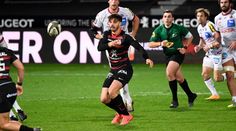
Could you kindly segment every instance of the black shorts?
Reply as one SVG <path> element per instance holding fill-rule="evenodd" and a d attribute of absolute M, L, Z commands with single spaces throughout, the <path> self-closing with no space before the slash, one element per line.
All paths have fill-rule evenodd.
<path fill-rule="evenodd" d="M 12 83 L 3 84 L 5 83 L 0 84 L 0 113 L 5 113 L 10 111 L 16 99 L 17 95 L 17 93 L 15 83 L 11 82 Z"/>
<path fill-rule="evenodd" d="M 178 63 L 180 66 L 183 62 L 185 57 L 185 55 L 180 53 L 175 53 L 177 54 L 170 55 L 166 55 L 166 64 L 167 66 L 170 61 L 174 61 Z"/>
<path fill-rule="evenodd" d="M 122 86 L 126 85 L 130 80 L 131 79 L 133 74 L 133 70 L 131 66 L 118 70 L 112 70 L 108 73 L 107 77 L 104 82 L 103 85 L 103 87 L 108 88 L 109 88 L 111 84 L 114 81 L 112 80 L 117 80 L 122 83 Z"/>

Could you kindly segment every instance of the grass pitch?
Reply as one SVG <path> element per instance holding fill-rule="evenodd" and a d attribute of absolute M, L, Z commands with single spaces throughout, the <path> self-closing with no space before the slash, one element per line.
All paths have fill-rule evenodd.
<path fill-rule="evenodd" d="M 224 131 L 222 130 L 232 131 L 236 129 L 236 109 L 228 109 L 226 105 L 230 104 L 231 98 L 225 82 L 216 83 L 216 88 L 222 98 L 218 101 L 207 101 L 203 98 L 209 97 L 210 93 L 205 86 L 201 76 L 201 65 L 183 65 L 182 70 L 192 90 L 198 93 L 198 97 L 193 108 L 188 108 L 187 97 L 179 86 L 178 90 L 179 102 L 179 109 L 169 109 L 169 105 L 171 100 L 171 96 L 167 81 L 165 74 L 165 65 L 161 64 L 157 65 L 152 69 L 148 68 L 147 65 L 139 64 L 133 64 L 134 72 L 133 77 L 129 85 L 129 89 L 135 104 L 135 110 L 132 114 L 134 115 L 134 119 L 130 124 L 123 127 L 110 124 L 114 115 L 114 111 L 101 104 L 99 100 L 101 88 L 103 82 L 109 70 L 108 65 L 97 65 L 93 64 L 89 65 L 73 64 L 68 65 L 52 64 L 27 64 L 25 68 L 24 94 L 18 98 L 19 103 L 27 114 L 29 118 L 23 123 L 30 126 L 38 126 L 42 127 L 44 131 L 104 131 L 118 130 L 153 131 L 187 131 L 191 130 L 202 131 Z M 14 74 L 15 70 L 11 72 L 13 78 L 16 79 Z"/>

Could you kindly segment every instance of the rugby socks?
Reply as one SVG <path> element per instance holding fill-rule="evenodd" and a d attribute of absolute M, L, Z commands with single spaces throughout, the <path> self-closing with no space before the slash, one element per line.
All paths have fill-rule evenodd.
<path fill-rule="evenodd" d="M 34 129 L 26 126 L 25 125 L 21 125 L 19 131 L 34 131 Z"/>
<path fill-rule="evenodd" d="M 218 95 L 218 94 L 214 86 L 214 84 L 211 78 L 209 78 L 209 79 L 204 81 L 206 85 L 210 91 L 212 95 Z"/>
<path fill-rule="evenodd" d="M 232 102 L 236 104 L 236 96 L 232 96 Z"/>
<path fill-rule="evenodd" d="M 185 78 L 184 80 L 181 84 L 180 82 L 179 84 L 187 95 L 188 97 L 192 97 L 193 94 L 190 89 L 186 80 Z"/>
<path fill-rule="evenodd" d="M 177 80 L 172 80 L 174 81 L 169 81 L 169 86 L 171 90 L 172 94 L 172 100 L 178 102 L 177 93 Z"/>
<path fill-rule="evenodd" d="M 128 84 L 127 84 L 121 89 L 120 90 L 120 94 L 123 99 L 124 103 L 130 104 L 131 106 L 132 102 L 132 99 L 129 92 Z"/>
<path fill-rule="evenodd" d="M 17 101 L 15 101 L 13 105 L 14 109 L 17 111 L 18 110 L 22 110 L 19 105 Z"/>
<path fill-rule="evenodd" d="M 115 104 L 115 108 L 116 108 L 118 113 L 121 114 L 125 115 L 129 115 L 129 114 L 125 106 L 121 96 L 118 94 L 116 98 L 112 99 L 112 100 L 114 103 Z"/>
<path fill-rule="evenodd" d="M 16 116 L 12 110 L 10 110 L 9 116 L 12 117 L 16 117 Z"/>
<path fill-rule="evenodd" d="M 128 113 L 123 101 L 120 95 L 119 94 L 116 98 L 112 99 L 110 103 L 106 104 L 107 106 L 115 110 L 118 114 L 129 115 L 129 113 Z"/>

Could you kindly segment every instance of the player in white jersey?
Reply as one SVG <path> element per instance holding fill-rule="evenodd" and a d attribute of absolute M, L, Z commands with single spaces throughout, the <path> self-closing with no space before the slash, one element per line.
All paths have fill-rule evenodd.
<path fill-rule="evenodd" d="M 234 73 L 235 69 L 234 65 L 235 65 L 234 61 L 234 57 L 236 46 L 236 11 L 232 9 L 232 0 L 218 0 L 222 12 L 215 17 L 215 23 L 216 27 L 219 31 L 220 32 L 222 45 L 224 50 L 222 55 L 223 59 L 223 65 L 225 72 L 226 70 L 227 84 L 232 97 L 232 104 L 231 104 L 227 107 L 236 107 L 236 83 L 234 77 Z"/>
<path fill-rule="evenodd" d="M 96 17 L 91 30 L 92 30 L 94 34 L 97 39 L 101 39 L 102 38 L 102 34 L 98 33 L 98 31 L 101 27 L 103 32 L 109 30 L 108 19 L 108 17 L 112 14 L 118 14 L 122 16 L 122 24 L 121 26 L 122 30 L 134 37 L 135 37 L 139 27 L 139 19 L 130 9 L 123 7 L 121 7 L 119 6 L 120 0 L 108 0 L 109 6 L 110 7 L 106 8 L 98 13 Z M 129 93 L 128 84 L 126 84 L 120 91 L 120 93 L 122 97 L 124 102 L 127 106 L 127 110 L 130 112 L 134 111 L 132 98 L 131 97 Z M 132 21 L 132 31 L 129 33 L 128 27 L 129 21 Z M 109 61 L 109 56 L 107 52 L 106 53 L 108 59 Z M 130 50 L 134 49 L 133 48 L 132 46 Z M 110 65 L 110 62 L 109 63 Z"/>
<path fill-rule="evenodd" d="M 207 86 L 210 91 L 212 95 L 209 97 L 205 99 L 210 100 L 216 100 L 220 99 L 220 97 L 215 88 L 213 80 L 211 78 L 211 74 L 214 69 L 214 77 L 215 81 L 222 81 L 225 79 L 224 78 L 221 71 L 223 70 L 222 63 L 222 47 L 220 43 L 217 41 L 220 41 L 220 36 L 216 29 L 215 30 L 215 25 L 210 21 L 208 19 L 210 15 L 210 12 L 206 9 L 202 8 L 198 8 L 195 12 L 195 15 L 197 19 L 199 24 L 197 28 L 198 33 L 200 38 L 199 45 L 194 48 L 196 53 L 197 52 L 202 48 L 206 53 L 204 58 L 203 59 L 202 70 L 202 74 L 204 81 L 205 85 Z"/>
<path fill-rule="evenodd" d="M 23 121 L 27 118 L 27 116 L 19 105 L 17 101 L 18 100 L 16 100 L 13 105 L 13 107 L 18 114 L 20 120 Z M 7 49 L 7 45 L 6 41 L 5 41 L 3 36 L 2 35 L 1 33 L 0 36 L 0 46 L 2 47 L 6 47 Z M 18 119 L 12 110 L 10 110 L 10 118 L 11 120 L 15 120 L 18 121 Z"/>

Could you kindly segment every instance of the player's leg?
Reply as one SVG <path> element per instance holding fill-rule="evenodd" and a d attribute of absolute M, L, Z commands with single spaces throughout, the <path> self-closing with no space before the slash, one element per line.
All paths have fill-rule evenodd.
<path fill-rule="evenodd" d="M 232 59 L 228 61 L 223 64 L 223 67 L 226 73 L 227 83 L 228 88 L 232 97 L 232 104 L 227 107 L 236 107 L 236 83 L 234 77 L 234 69 L 235 71 L 234 67 L 234 63 L 233 59 Z"/>
<path fill-rule="evenodd" d="M 179 84 L 182 88 L 188 97 L 188 101 L 189 107 L 192 107 L 195 99 L 196 99 L 197 95 L 196 93 L 193 93 L 189 87 L 187 80 L 185 79 L 181 70 L 181 66 L 177 71 L 176 76 L 176 78 Z"/>
<path fill-rule="evenodd" d="M 127 83 L 123 88 L 120 89 L 120 94 L 123 99 L 124 102 L 127 108 L 127 111 L 130 112 L 134 111 L 133 102 L 129 92 L 129 87 Z"/>
<path fill-rule="evenodd" d="M 2 85 L 0 89 L 1 94 L 0 95 L 0 130 L 18 131 L 41 131 L 41 128 L 31 128 L 23 125 L 19 122 L 17 121 L 13 121 L 9 120 L 9 113 L 12 107 L 12 106 L 16 99 L 16 88 L 14 83 L 10 83 L 8 84 Z M 7 97 L 8 94 L 10 94 L 12 95 Z"/>
<path fill-rule="evenodd" d="M 134 111 L 133 102 L 131 96 L 129 92 L 129 87 L 127 83 L 120 91 L 120 94 L 123 99 L 124 102 L 127 108 L 128 112 L 130 112 Z M 128 52 L 129 56 L 129 60 L 132 61 L 134 60 L 134 56 L 135 48 L 131 46 L 130 45 Z"/>
<path fill-rule="evenodd" d="M 119 113 L 119 117 L 123 118 L 122 119 L 121 123 L 119 124 L 121 125 L 125 125 L 129 123 L 133 118 L 134 117 L 130 114 L 129 114 L 121 97 L 119 94 L 119 90 L 123 87 L 123 85 L 120 81 L 116 80 L 114 80 L 109 88 L 109 95 L 111 99 L 111 102 L 115 104 L 113 105 L 116 105 L 117 109 L 120 109 L 116 111 L 118 112 L 117 116 Z M 114 119 L 112 120 L 113 124 L 114 124 Z M 115 124 L 119 122 L 117 121 L 116 121 Z"/>
<path fill-rule="evenodd" d="M 170 108 L 177 108 L 178 106 L 177 88 L 176 72 L 177 72 L 180 66 L 177 62 L 173 61 L 169 61 L 167 66 L 166 69 L 166 75 L 168 80 L 169 86 L 171 90 L 172 96 L 172 101 L 170 105 Z"/>
<path fill-rule="evenodd" d="M 210 91 L 211 92 L 211 96 L 205 99 L 210 100 L 218 100 L 220 97 L 217 91 L 216 91 L 214 83 L 210 75 L 211 74 L 213 69 L 212 68 L 207 66 L 203 66 L 202 69 L 202 76 L 204 80 L 204 82 L 207 87 Z"/>
<path fill-rule="evenodd" d="M 21 124 L 20 122 L 16 121 L 10 121 L 9 118 L 9 112 L 3 112 L 5 113 L 0 113 L 0 130 L 16 131 L 41 131 L 41 128 L 32 128 Z"/>
<path fill-rule="evenodd" d="M 17 101 L 18 100 L 16 100 L 13 105 L 13 107 L 18 114 L 20 120 L 23 121 L 28 118 L 27 117 L 27 116 L 19 105 Z"/>
<path fill-rule="evenodd" d="M 14 112 L 13 112 L 11 108 L 9 115 L 10 119 L 11 120 L 18 121 L 18 119 Z"/>

